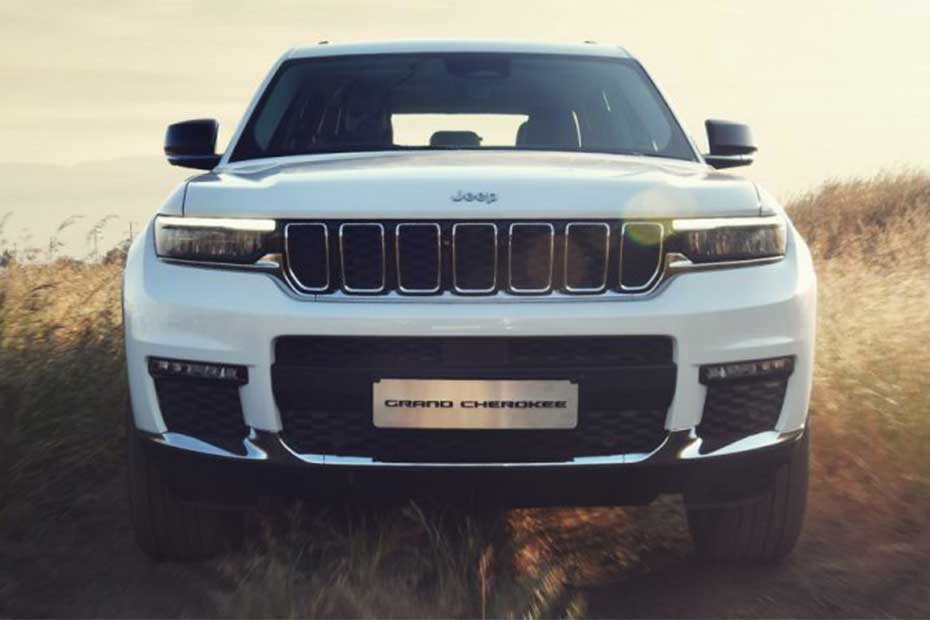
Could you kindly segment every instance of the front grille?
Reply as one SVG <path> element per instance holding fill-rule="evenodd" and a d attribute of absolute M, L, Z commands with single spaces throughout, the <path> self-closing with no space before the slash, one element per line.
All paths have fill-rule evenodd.
<path fill-rule="evenodd" d="M 272 381 L 273 393 L 282 416 L 284 441 L 297 452 L 330 455 L 368 457 L 383 461 L 418 462 L 533 462 L 562 461 L 577 457 L 650 452 L 660 445 L 666 434 L 664 422 L 674 391 L 676 373 L 670 338 L 654 336 L 620 337 L 491 337 L 469 338 L 439 337 L 339 337 L 291 336 L 276 339 Z M 575 381 L 579 387 L 579 421 L 576 429 L 530 430 L 435 430 L 374 428 L 372 417 L 372 384 L 383 378 L 508 379 L 555 379 Z"/>
<path fill-rule="evenodd" d="M 177 377 L 155 377 L 154 382 L 160 410 L 168 431 L 188 435 L 231 451 L 242 451 L 242 440 L 248 436 L 248 428 L 245 424 L 240 401 L 239 385 L 222 381 Z"/>
<path fill-rule="evenodd" d="M 697 433 L 704 441 L 706 447 L 713 448 L 759 432 L 773 430 L 780 415 L 786 391 L 788 377 L 744 379 L 709 383 L 701 421 L 697 428 Z"/>
<path fill-rule="evenodd" d="M 292 222 L 287 224 L 285 249 L 288 280 L 299 292 L 325 294 L 339 291 L 354 295 L 375 295 L 393 293 L 405 295 L 437 295 L 447 292 L 459 295 L 485 295 L 503 293 L 518 295 L 543 295 L 555 292 L 574 295 L 644 292 L 656 286 L 661 269 L 664 228 L 661 223 L 608 221 L 472 221 Z"/>

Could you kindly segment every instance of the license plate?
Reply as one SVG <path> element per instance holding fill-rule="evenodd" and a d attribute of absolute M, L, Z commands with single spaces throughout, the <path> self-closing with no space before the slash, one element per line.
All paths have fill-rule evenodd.
<path fill-rule="evenodd" d="M 464 429 L 571 429 L 577 426 L 578 402 L 578 385 L 566 380 L 449 380 L 383 379 L 373 383 L 373 421 L 377 428 Z"/>

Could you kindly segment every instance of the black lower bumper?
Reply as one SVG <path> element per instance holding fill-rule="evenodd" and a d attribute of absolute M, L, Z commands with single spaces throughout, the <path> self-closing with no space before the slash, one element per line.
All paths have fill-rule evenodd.
<path fill-rule="evenodd" d="M 144 435 L 146 448 L 171 484 L 188 500 L 210 503 L 251 503 L 257 496 L 270 495 L 298 496 L 325 503 L 349 500 L 380 503 L 412 500 L 471 503 L 506 507 L 623 505 L 648 503 L 660 494 L 683 494 L 690 504 L 713 504 L 733 501 L 763 492 L 776 471 L 799 445 L 802 432 L 782 435 L 755 448 L 726 454 L 701 454 L 691 432 L 671 433 L 660 451 L 637 462 L 516 464 L 471 466 L 348 464 L 319 464 L 305 461 L 287 450 L 275 434 L 262 433 L 253 441 L 263 455 L 249 458 L 232 458 L 184 449 L 162 442 L 159 436 Z"/>

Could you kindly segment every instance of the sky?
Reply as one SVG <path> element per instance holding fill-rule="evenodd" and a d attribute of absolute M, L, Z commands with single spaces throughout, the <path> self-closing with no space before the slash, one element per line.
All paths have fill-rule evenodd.
<path fill-rule="evenodd" d="M 187 172 L 169 167 L 160 154 L 166 124 L 187 118 L 214 117 L 221 123 L 221 149 L 269 67 L 286 48 L 326 40 L 337 42 L 418 38 L 463 38 L 620 43 L 645 63 L 702 149 L 705 118 L 723 118 L 750 123 L 760 149 L 754 166 L 739 170 L 785 200 L 827 180 L 904 167 L 930 167 L 930 0 L 799 2 L 749 2 L 745 0 L 568 2 L 446 1 L 439 0 L 173 1 L 146 2 L 61 0 L 42 3 L 0 0 L 0 219 L 8 212 L 5 237 L 38 244 L 69 215 L 84 217 L 69 230 L 70 242 L 86 245 L 89 225 L 110 213 L 116 216 L 106 226 L 108 239 L 125 234 L 129 223 L 142 224 Z"/>

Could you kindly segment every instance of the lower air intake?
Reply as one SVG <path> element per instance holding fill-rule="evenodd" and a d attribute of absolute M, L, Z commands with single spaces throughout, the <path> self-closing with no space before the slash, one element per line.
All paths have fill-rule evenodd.
<path fill-rule="evenodd" d="M 245 424 L 240 399 L 238 384 L 212 380 L 181 377 L 155 377 L 154 382 L 160 410 L 167 430 L 193 437 L 233 452 L 242 452 L 242 440 L 248 436 L 249 430 Z"/>
<path fill-rule="evenodd" d="M 697 428 L 697 433 L 705 443 L 705 447 L 711 448 L 729 443 L 756 433 L 774 430 L 781 412 L 787 387 L 788 377 L 745 379 L 710 383 L 707 388 L 707 394 L 701 421 Z"/>

